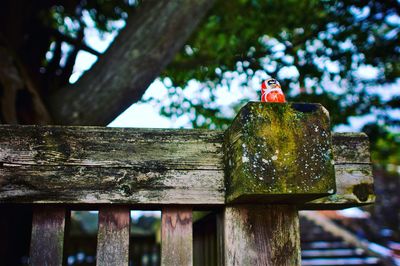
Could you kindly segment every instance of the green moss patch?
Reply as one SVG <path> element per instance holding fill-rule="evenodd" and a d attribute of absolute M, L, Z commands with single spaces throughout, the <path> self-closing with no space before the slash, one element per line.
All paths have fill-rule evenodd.
<path fill-rule="evenodd" d="M 335 183 L 331 143 L 329 117 L 326 110 L 319 104 L 264 103 L 256 102 L 251 102 L 244 107 L 235 119 L 231 127 L 226 133 L 225 148 L 226 181 L 227 193 L 227 202 L 247 202 L 251 201 L 272 202 L 277 200 L 284 202 L 301 200 L 305 201 L 332 194 L 335 190 Z"/>

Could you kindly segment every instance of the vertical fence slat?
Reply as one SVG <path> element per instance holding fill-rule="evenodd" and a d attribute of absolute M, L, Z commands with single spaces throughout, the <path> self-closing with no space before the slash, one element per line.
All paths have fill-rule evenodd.
<path fill-rule="evenodd" d="M 32 229 L 30 252 L 30 265 L 34 266 L 55 265 L 53 266 L 62 265 L 63 257 L 64 236 L 65 224 L 65 214 L 66 212 L 64 207 L 41 206 L 34 208 L 33 212 Z"/>
<path fill-rule="evenodd" d="M 225 265 L 233 266 L 234 265 L 256 265 L 279 266 L 296 266 L 300 265 L 300 247 L 299 224 L 298 213 L 295 206 L 276 205 L 256 206 L 244 205 L 246 206 L 228 207 L 225 210 L 224 230 L 225 246 Z"/>
<path fill-rule="evenodd" d="M 97 265 L 100 266 L 111 266 L 109 265 L 121 266 L 129 264 L 129 250 L 130 228 L 130 211 L 128 207 L 117 207 L 112 206 L 99 209 L 99 220 L 97 244 Z"/>
<path fill-rule="evenodd" d="M 177 265 L 184 266 L 189 266 L 193 265 L 193 246 L 192 241 L 193 237 L 192 228 L 192 209 L 185 207 L 186 208 L 180 207 L 181 208 L 170 207 L 162 210 L 162 226 L 161 259 L 161 266 L 173 266 Z"/>

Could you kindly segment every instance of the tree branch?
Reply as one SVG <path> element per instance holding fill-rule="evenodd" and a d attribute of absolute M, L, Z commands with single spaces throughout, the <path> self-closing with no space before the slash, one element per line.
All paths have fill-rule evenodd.
<path fill-rule="evenodd" d="M 49 29 L 55 37 L 59 39 L 77 47 L 79 47 L 79 49 L 87 52 L 92 54 L 96 56 L 100 56 L 101 54 L 102 53 L 94 49 L 85 43 L 82 39 L 70 37 L 71 36 L 66 35 L 55 29 Z"/>
<path fill-rule="evenodd" d="M 143 2 L 135 12 L 129 18 L 126 26 L 117 37 L 106 53 L 100 57 L 97 63 L 75 84 L 59 90 L 52 95 L 48 104 L 55 122 L 59 124 L 86 125 L 106 125 L 130 105 L 140 99 L 149 85 L 160 73 L 173 58 L 214 2 L 216 0 L 148 0 Z"/>

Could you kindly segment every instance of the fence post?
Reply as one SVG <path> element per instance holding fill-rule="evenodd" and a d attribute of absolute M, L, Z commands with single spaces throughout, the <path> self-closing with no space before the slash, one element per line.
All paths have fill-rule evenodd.
<path fill-rule="evenodd" d="M 225 237 L 225 265 L 268 265 L 275 266 L 284 265 L 291 266 L 300 265 L 300 246 L 299 223 L 298 213 L 295 206 L 285 205 L 261 205 L 257 206 L 249 205 L 229 207 L 225 209 L 224 233 Z"/>
<path fill-rule="evenodd" d="M 301 264 L 300 253 L 299 226 L 297 205 L 318 198 L 326 196 L 335 192 L 335 178 L 333 164 L 329 118 L 327 111 L 320 104 L 260 103 L 252 102 L 243 107 L 225 134 L 225 159 L 226 207 L 224 211 L 224 265 L 266 265 L 277 266 L 282 265 L 293 266 Z"/>

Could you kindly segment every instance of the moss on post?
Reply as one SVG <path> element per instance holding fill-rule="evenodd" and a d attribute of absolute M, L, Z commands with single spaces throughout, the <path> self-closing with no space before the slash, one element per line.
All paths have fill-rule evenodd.
<path fill-rule="evenodd" d="M 226 197 L 227 203 L 239 202 L 248 203 L 272 203 L 303 202 L 331 194 L 335 192 L 335 179 L 332 155 L 329 116 L 325 108 L 318 104 L 280 103 L 272 103 L 250 102 L 238 114 L 225 136 L 225 151 L 226 185 L 227 190 Z"/>

